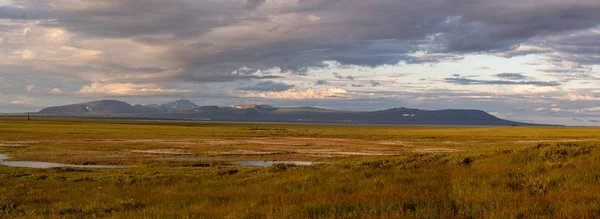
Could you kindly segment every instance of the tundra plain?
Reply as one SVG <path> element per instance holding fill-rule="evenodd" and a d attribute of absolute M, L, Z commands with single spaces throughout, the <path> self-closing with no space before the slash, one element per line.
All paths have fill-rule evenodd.
<path fill-rule="evenodd" d="M 7 155 L 6 161 L 35 161 L 79 165 L 107 165 L 124 167 L 111 169 L 95 169 L 66 167 L 42 169 L 0 166 L 0 218 L 87 218 L 94 217 L 117 218 L 410 218 L 480 218 L 484 217 L 509 218 L 594 218 L 600 215 L 600 128 L 546 127 L 436 127 L 352 126 L 330 125 L 227 123 L 51 118 L 34 117 L 32 121 L 14 117 L 0 117 L 0 154 Z M 238 165 L 242 161 L 282 161 L 267 167 Z M 315 162 L 311 165 L 294 165 L 288 161 Z"/>

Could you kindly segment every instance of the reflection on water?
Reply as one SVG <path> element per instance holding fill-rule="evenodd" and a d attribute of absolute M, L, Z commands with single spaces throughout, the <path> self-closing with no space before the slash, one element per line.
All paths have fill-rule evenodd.
<path fill-rule="evenodd" d="M 256 166 L 267 167 L 276 164 L 292 164 L 300 166 L 307 166 L 315 164 L 314 162 L 296 161 L 237 161 L 235 162 L 230 162 L 233 164 L 244 166 Z"/>
<path fill-rule="evenodd" d="M 99 165 L 81 165 L 63 164 L 46 162 L 24 161 L 3 161 L 8 158 L 5 154 L 0 154 L 0 165 L 15 167 L 38 168 L 55 168 L 62 167 L 85 168 L 126 168 L 123 166 Z M 275 164 L 292 164 L 300 166 L 307 166 L 311 165 L 316 164 L 315 162 L 297 161 L 235 161 L 229 162 L 225 161 L 225 162 L 236 165 L 247 166 L 254 166 L 267 167 L 271 166 Z M 207 158 L 198 157 L 194 158 L 161 158 L 158 160 L 166 160 L 189 161 L 208 161 L 213 160 L 220 161 L 222 160 Z"/>
<path fill-rule="evenodd" d="M 8 158 L 5 154 L 0 154 L 0 165 L 15 167 L 38 168 L 55 168 L 62 167 L 85 168 L 125 168 L 122 166 L 100 165 L 79 165 L 63 164 L 46 162 L 24 161 L 3 161 Z"/>
<path fill-rule="evenodd" d="M 248 166 L 255 166 L 266 167 L 271 166 L 275 164 L 292 164 L 300 166 L 307 166 L 315 164 L 317 164 L 316 162 L 298 161 L 231 161 L 223 160 L 216 158 L 198 157 L 190 158 L 186 158 L 175 157 L 171 158 L 158 158 L 158 160 L 179 161 L 217 161 L 235 165 Z"/>

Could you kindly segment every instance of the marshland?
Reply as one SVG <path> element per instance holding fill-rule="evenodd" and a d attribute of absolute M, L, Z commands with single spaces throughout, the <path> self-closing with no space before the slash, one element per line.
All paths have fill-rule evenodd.
<path fill-rule="evenodd" d="M 5 155 L 2 162 L 29 161 L 76 165 L 50 168 L 31 168 L 0 165 L 0 218 L 80 218 L 84 217 L 131 218 L 377 218 L 401 217 L 406 218 L 479 218 L 486 217 L 515 218 L 546 217 L 551 218 L 600 217 L 600 128 L 542 127 L 488 127 L 364 126 L 228 123 L 50 118 L 34 118 L 30 121 L 14 117 L 0 117 L 0 153 Z M 86 168 L 98 165 L 120 168 Z"/>

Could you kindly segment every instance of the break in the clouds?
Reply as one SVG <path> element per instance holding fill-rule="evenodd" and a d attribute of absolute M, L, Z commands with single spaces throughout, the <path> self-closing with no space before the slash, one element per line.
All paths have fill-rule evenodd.
<path fill-rule="evenodd" d="M 165 101 L 169 98 L 185 97 L 206 104 L 232 104 L 250 101 L 291 105 L 323 105 L 317 99 L 345 109 L 378 109 L 403 106 L 435 109 L 452 108 L 480 108 L 510 119 L 534 119 L 538 122 L 565 122 L 571 124 L 594 124 L 591 120 L 599 120 L 597 112 L 583 110 L 598 107 L 600 76 L 600 2 L 593 0 L 533 0 L 525 2 L 514 0 L 408 0 L 400 1 L 378 0 L 369 1 L 355 0 L 197 0 L 101 0 L 0 0 L 0 111 L 13 112 L 38 109 L 45 106 L 102 98 L 120 98 L 139 103 Z M 564 98 L 579 96 L 588 98 Z M 557 110 L 535 110 L 540 108 Z"/>

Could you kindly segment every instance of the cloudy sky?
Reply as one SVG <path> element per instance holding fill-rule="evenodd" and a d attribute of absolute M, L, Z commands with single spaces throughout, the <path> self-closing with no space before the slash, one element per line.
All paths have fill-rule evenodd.
<path fill-rule="evenodd" d="M 313 106 L 351 110 L 374 110 L 398 107 L 429 109 L 481 109 L 503 118 L 531 122 L 555 123 L 573 125 L 600 125 L 600 1 L 594 0 L 337 0 L 0 0 L 0 112 L 36 111 L 47 106 L 103 99 L 119 99 L 135 104 L 163 103 L 182 98 L 190 99 L 200 105 L 228 105 L 244 103 L 263 103 L 281 106 Z"/>

